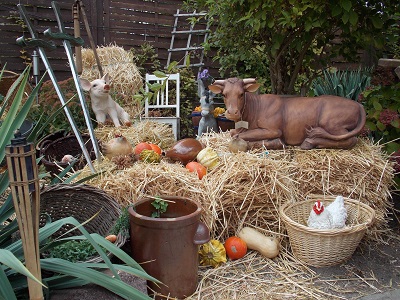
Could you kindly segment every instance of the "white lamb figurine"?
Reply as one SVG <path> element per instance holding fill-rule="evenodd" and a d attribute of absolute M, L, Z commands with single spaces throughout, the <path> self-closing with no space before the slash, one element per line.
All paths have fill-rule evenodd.
<path fill-rule="evenodd" d="M 97 122 L 103 124 L 105 122 L 108 115 L 114 123 L 115 127 L 121 127 L 120 120 L 123 125 L 129 126 L 131 125 L 130 118 L 127 112 L 117 103 L 113 100 L 109 94 L 110 90 L 110 79 L 108 73 L 100 79 L 96 79 L 90 82 L 86 79 L 80 78 L 80 82 L 83 89 L 84 90 L 89 92 L 91 99 L 91 105 L 96 117 Z"/>

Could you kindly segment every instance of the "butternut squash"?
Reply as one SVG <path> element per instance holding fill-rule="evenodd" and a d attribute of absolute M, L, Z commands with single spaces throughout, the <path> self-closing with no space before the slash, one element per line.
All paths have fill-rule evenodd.
<path fill-rule="evenodd" d="M 266 236 L 255 229 L 250 227 L 244 227 L 238 232 L 238 237 L 239 237 L 246 242 L 248 248 L 260 252 L 264 256 L 268 258 L 275 258 L 279 253 L 279 241 L 275 238 Z"/>

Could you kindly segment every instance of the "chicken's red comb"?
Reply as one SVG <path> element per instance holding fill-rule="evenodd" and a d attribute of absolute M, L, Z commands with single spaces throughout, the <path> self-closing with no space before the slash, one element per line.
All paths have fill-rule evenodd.
<path fill-rule="evenodd" d="M 321 201 L 319 200 L 317 200 L 314 205 L 313 208 L 313 209 L 316 214 L 320 214 L 324 211 L 324 207 Z"/>

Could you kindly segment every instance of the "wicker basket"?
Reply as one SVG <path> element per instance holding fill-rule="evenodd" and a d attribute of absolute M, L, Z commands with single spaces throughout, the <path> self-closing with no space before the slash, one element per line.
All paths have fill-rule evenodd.
<path fill-rule="evenodd" d="M 374 210 L 367 205 L 353 199 L 345 198 L 345 205 L 347 209 L 347 217 L 346 226 L 341 229 L 332 229 L 328 230 L 311 228 L 306 225 L 309 215 L 316 200 L 319 199 L 327 206 L 337 197 L 313 195 L 308 197 L 309 199 L 305 201 L 294 203 L 287 203 L 280 208 L 279 213 L 286 227 L 290 243 L 294 256 L 308 265 L 319 267 L 336 265 L 349 259 L 357 248 L 367 229 L 371 224 L 375 216 Z"/>
<path fill-rule="evenodd" d="M 39 158 L 41 151 L 44 151 L 44 149 L 49 143 L 53 142 L 58 139 L 64 137 L 71 134 L 69 132 L 65 130 L 60 130 L 47 135 L 40 139 L 36 144 L 36 149 L 37 155 Z"/>
<path fill-rule="evenodd" d="M 68 163 L 62 163 L 61 161 L 64 156 L 68 154 L 73 156 L 79 160 L 74 164 L 73 169 L 76 170 L 82 169 L 87 163 L 83 155 L 82 150 L 75 135 L 67 135 L 69 136 L 62 137 L 44 145 L 40 150 L 40 155 L 43 156 L 41 161 L 45 167 L 47 171 L 51 173 L 52 176 L 59 174 L 62 170 L 68 166 Z M 94 152 L 92 143 L 88 134 L 83 134 L 82 138 L 86 146 L 92 160 L 96 159 L 96 156 Z"/>
<path fill-rule="evenodd" d="M 99 214 L 83 226 L 90 233 L 97 233 L 102 236 L 107 236 L 119 217 L 121 212 L 120 207 L 116 200 L 102 190 L 95 187 L 83 184 L 56 184 L 48 187 L 41 192 L 40 199 L 40 227 L 44 226 L 48 217 L 53 221 L 68 217 L 73 217 L 81 223 L 86 221 L 98 213 Z M 66 232 L 75 226 L 67 224 L 54 234 L 53 237 L 66 237 L 83 234 L 77 229 L 66 234 Z M 119 233 L 114 244 L 118 247 L 122 247 L 126 241 L 126 234 Z M 99 255 L 87 261 L 90 262 L 98 262 L 103 261 Z"/>
<path fill-rule="evenodd" d="M 17 80 L 20 75 L 20 74 L 8 70 L 4 70 L 3 75 L 0 80 L 0 94 L 4 96 L 5 97 L 9 89 L 13 83 Z M 25 88 L 25 95 L 28 96 L 32 91 L 32 87 L 31 87 L 28 82 Z M 18 88 L 14 91 L 13 95 L 15 95 Z M 10 98 L 13 99 L 13 96 Z"/>
<path fill-rule="evenodd" d="M 3 75 L 0 80 L 0 94 L 3 94 L 1 95 L 6 96 L 7 93 L 12 84 L 14 83 L 19 76 L 20 75 L 12 71 L 4 70 Z"/>

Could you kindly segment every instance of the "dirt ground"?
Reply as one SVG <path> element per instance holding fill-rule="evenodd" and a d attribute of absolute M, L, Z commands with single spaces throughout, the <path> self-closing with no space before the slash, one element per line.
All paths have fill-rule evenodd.
<path fill-rule="evenodd" d="M 371 295 L 400 288 L 400 222 L 399 224 L 400 213 L 396 213 L 390 223 L 392 233 L 387 239 L 387 244 L 375 245 L 377 244 L 368 245 L 364 244 L 357 248 L 351 259 L 340 265 L 322 268 L 311 268 L 316 274 L 315 286 L 331 295 L 336 295 L 338 299 L 358 299 L 367 295 Z M 93 299 L 100 300 L 106 299 L 112 300 L 121 298 L 96 285 L 89 285 L 84 287 L 70 290 L 63 290 L 54 292 L 51 296 L 50 300 L 69 300 L 76 299 L 89 300 Z M 126 274 L 121 274 L 122 279 L 126 282 L 140 290 L 146 293 L 146 286 L 145 281 Z M 396 208 L 400 208 L 400 197 L 396 196 L 395 200 Z M 391 299 L 383 297 L 377 299 Z"/>

